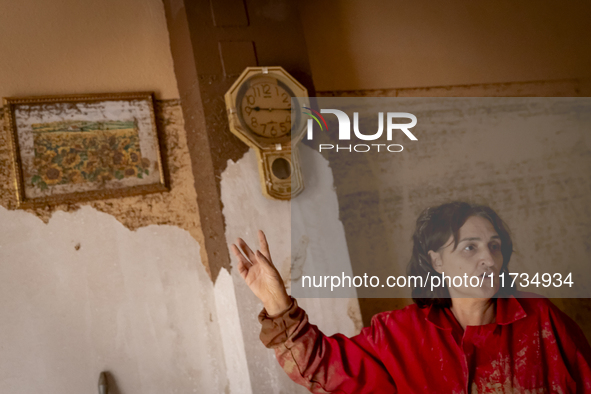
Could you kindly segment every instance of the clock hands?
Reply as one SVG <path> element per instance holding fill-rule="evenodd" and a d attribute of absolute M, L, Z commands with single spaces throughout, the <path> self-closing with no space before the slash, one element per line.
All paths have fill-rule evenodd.
<path fill-rule="evenodd" d="M 245 109 L 248 108 L 255 111 L 262 111 L 266 110 L 270 112 L 274 110 L 285 111 L 291 111 L 291 108 L 262 108 L 258 106 L 254 107 L 245 107 Z"/>

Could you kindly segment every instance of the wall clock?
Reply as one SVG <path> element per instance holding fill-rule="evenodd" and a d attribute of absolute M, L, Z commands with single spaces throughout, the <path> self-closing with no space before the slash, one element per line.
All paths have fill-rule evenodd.
<path fill-rule="evenodd" d="M 302 114 L 302 107 L 309 107 L 308 90 L 281 67 L 247 67 L 225 95 L 225 99 L 231 132 L 256 151 L 262 191 L 265 196 L 273 199 L 288 200 L 301 193 L 304 187 L 297 148 L 297 144 L 303 136 L 306 122 Z"/>

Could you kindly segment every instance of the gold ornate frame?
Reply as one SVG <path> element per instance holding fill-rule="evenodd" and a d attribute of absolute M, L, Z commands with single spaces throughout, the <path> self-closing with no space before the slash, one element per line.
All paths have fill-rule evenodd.
<path fill-rule="evenodd" d="M 132 92 L 127 93 L 90 94 L 80 95 L 51 96 L 13 97 L 4 98 L 5 126 L 8 133 L 14 172 L 17 203 L 17 207 L 21 209 L 86 201 L 101 199 L 115 198 L 161 192 L 170 191 L 168 177 L 165 173 L 162 153 L 164 149 L 162 131 L 158 128 L 155 117 L 154 92 Z M 16 123 L 15 110 L 18 106 L 24 104 L 96 103 L 103 101 L 130 101 L 132 100 L 146 100 L 149 104 L 151 123 L 154 133 L 156 151 L 159 174 L 159 182 L 150 184 L 130 186 L 119 188 L 108 189 L 108 188 L 70 193 L 66 193 L 34 198 L 26 196 L 23 169 L 23 165 L 20 154 L 18 132 Z"/>

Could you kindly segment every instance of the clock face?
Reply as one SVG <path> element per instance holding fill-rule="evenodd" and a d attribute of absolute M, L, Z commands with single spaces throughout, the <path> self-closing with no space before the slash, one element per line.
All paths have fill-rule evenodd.
<path fill-rule="evenodd" d="M 283 83 L 275 78 L 268 76 L 255 76 L 248 80 L 241 90 L 237 97 L 238 114 L 242 124 L 254 133 L 262 137 L 269 138 L 277 138 L 282 137 L 290 133 L 292 125 L 291 114 L 291 100 L 294 95 L 292 91 Z"/>

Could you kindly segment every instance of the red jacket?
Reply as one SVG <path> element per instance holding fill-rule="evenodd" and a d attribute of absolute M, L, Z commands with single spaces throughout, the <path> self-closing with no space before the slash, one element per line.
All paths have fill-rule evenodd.
<path fill-rule="evenodd" d="M 270 318 L 263 309 L 259 317 L 262 324 L 261 339 L 266 346 L 275 349 L 277 359 L 290 378 L 315 393 L 524 393 L 591 393 L 591 348 L 578 325 L 545 298 L 516 298 L 497 299 L 496 323 L 479 326 L 468 326 L 464 331 L 448 308 L 431 307 L 422 309 L 415 304 L 400 310 L 381 313 L 373 317 L 371 327 L 364 328 L 360 334 L 351 338 L 338 334 L 328 337 L 322 334 L 315 325 L 309 323 L 306 314 L 296 303 L 281 316 Z M 538 297 L 530 293 L 520 293 L 520 296 Z"/>

